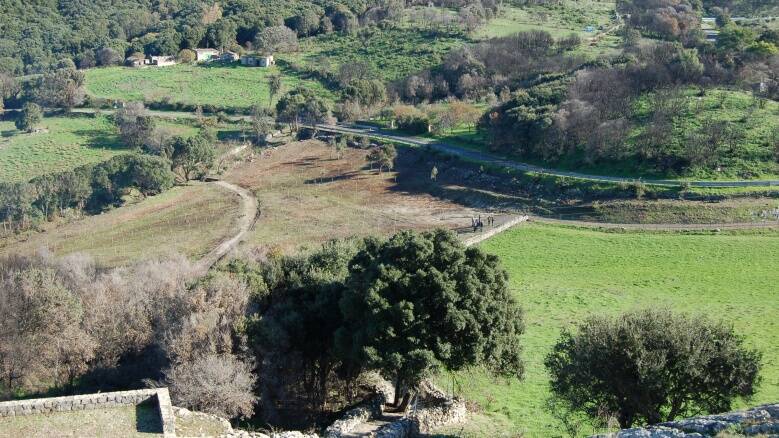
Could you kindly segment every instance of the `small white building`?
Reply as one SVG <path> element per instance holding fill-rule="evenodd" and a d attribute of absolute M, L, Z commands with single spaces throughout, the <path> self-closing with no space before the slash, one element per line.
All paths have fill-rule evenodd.
<path fill-rule="evenodd" d="M 215 49 L 207 48 L 199 48 L 194 50 L 196 57 L 196 62 L 210 62 L 219 59 L 219 51 Z"/>
<path fill-rule="evenodd" d="M 240 58 L 242 66 L 243 65 L 255 67 L 269 67 L 276 64 L 273 55 L 245 55 Z"/>
<path fill-rule="evenodd" d="M 169 66 L 177 64 L 176 56 L 150 56 L 147 60 L 147 65 L 160 67 L 165 66 Z"/>

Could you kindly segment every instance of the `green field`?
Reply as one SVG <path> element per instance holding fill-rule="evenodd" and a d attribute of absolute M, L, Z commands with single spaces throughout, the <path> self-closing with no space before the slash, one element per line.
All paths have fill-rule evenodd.
<path fill-rule="evenodd" d="M 163 102 L 180 103 L 190 105 L 212 105 L 224 108 L 247 108 L 257 105 L 267 106 L 269 102 L 267 76 L 276 73 L 281 74 L 284 87 L 283 92 L 302 85 L 325 95 L 330 95 L 319 82 L 301 79 L 295 76 L 281 72 L 279 68 L 257 68 L 241 66 L 237 64 L 225 65 L 219 64 L 205 66 L 180 64 L 161 68 L 136 68 L 118 67 L 91 69 L 86 71 L 86 87 L 89 95 L 94 97 L 127 101 Z"/>
<path fill-rule="evenodd" d="M 120 144 L 111 121 L 106 117 L 82 117 L 56 117 L 44 118 L 38 127 L 42 130 L 36 133 L 27 133 L 19 131 L 15 128 L 13 122 L 5 121 L 0 122 L 0 181 L 5 182 L 25 181 L 41 175 L 67 170 L 81 165 L 103 161 L 115 155 L 127 152 Z"/>
<path fill-rule="evenodd" d="M 14 182 L 27 181 L 38 176 L 67 170 L 83 165 L 104 161 L 116 155 L 129 152 L 121 143 L 111 119 L 107 116 L 72 115 L 44 118 L 38 127 L 41 131 L 33 133 L 21 132 L 15 128 L 13 122 L 0 120 L 0 182 Z M 170 135 L 192 136 L 197 132 L 197 128 L 190 124 L 169 120 L 158 120 L 156 125 Z"/>
<path fill-rule="evenodd" d="M 497 17 L 491 20 L 474 33 L 474 38 L 481 39 L 505 36 L 520 32 L 544 30 L 556 38 L 566 37 L 572 34 L 578 35 L 583 40 L 582 52 L 595 55 L 609 53 L 615 51 L 621 40 L 614 32 L 603 33 L 612 29 L 615 24 L 614 19 L 615 1 L 599 1 L 587 0 L 581 1 L 565 0 L 555 5 L 527 5 L 520 7 L 509 6 L 504 8 Z M 587 26 L 593 26 L 593 31 L 587 32 Z"/>
<path fill-rule="evenodd" d="M 371 29 L 352 35 L 330 34 L 305 39 L 301 41 L 301 54 L 285 55 L 281 57 L 295 64 L 307 63 L 310 68 L 320 67 L 323 59 L 330 71 L 336 71 L 340 65 L 357 61 L 367 63 L 377 77 L 387 81 L 397 80 L 420 71 L 440 64 L 445 54 L 453 48 L 463 45 L 468 39 L 457 33 L 448 34 L 410 27 L 400 27 L 383 29 Z"/>
<path fill-rule="evenodd" d="M 548 395 L 548 377 L 543 366 L 544 358 L 562 329 L 592 314 L 620 312 L 645 307 L 665 307 L 681 312 L 700 313 L 732 322 L 738 332 L 746 336 L 749 344 L 763 352 L 763 382 L 752 404 L 779 401 L 779 305 L 779 273 L 776 262 L 779 258 L 779 233 L 774 231 L 734 233 L 615 233 L 527 223 L 483 243 L 482 249 L 499 256 L 510 275 L 510 286 L 525 312 L 526 332 L 522 338 L 527 371 L 525 381 L 497 382 L 478 371 L 458 375 L 462 394 L 480 404 L 485 411 L 476 417 L 479 423 L 465 429 L 474 435 L 484 436 L 479 425 L 485 422 L 508 424 L 509 433 L 524 432 L 524 436 L 532 438 L 560 436 L 556 422 L 543 404 Z M 442 377 L 440 383 L 451 388 L 451 379 Z"/>

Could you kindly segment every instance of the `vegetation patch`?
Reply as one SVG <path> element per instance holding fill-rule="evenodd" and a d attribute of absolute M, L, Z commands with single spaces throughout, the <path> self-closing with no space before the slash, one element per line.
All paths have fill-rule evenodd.
<path fill-rule="evenodd" d="M 582 40 L 589 42 L 581 49 L 584 53 L 601 54 L 616 51 L 622 39 L 616 34 L 603 35 L 615 25 L 615 1 L 596 1 L 592 0 L 580 1 L 565 0 L 560 2 L 545 4 L 526 4 L 521 7 L 507 6 L 499 12 L 499 16 L 491 20 L 474 32 L 474 38 L 483 39 L 506 36 L 520 32 L 533 31 L 546 31 L 556 38 L 562 38 L 576 33 Z"/>
<path fill-rule="evenodd" d="M 268 77 L 274 74 L 281 74 L 283 87 L 288 90 L 301 85 L 319 94 L 330 95 L 319 82 L 304 79 L 291 74 L 286 74 L 275 67 L 269 68 L 255 68 L 236 65 L 190 65 L 180 64 L 161 68 L 136 68 L 116 67 L 91 69 L 86 72 L 86 90 L 91 97 L 127 101 L 138 101 L 174 104 L 209 106 L 220 108 L 249 108 L 255 105 L 267 106 L 271 105 L 269 92 Z"/>
<path fill-rule="evenodd" d="M 7 254 L 31 253 L 46 247 L 58 256 L 78 252 L 90 254 L 103 265 L 116 266 L 155 256 L 161 256 L 176 252 L 196 259 L 207 253 L 223 239 L 233 233 L 236 219 L 240 213 L 240 201 L 237 195 L 230 194 L 213 185 L 197 184 L 188 186 L 179 186 L 135 204 L 65 224 L 44 224 L 44 232 L 25 236 L 11 236 L 0 242 L 0 253 Z"/>
<path fill-rule="evenodd" d="M 110 120 L 106 117 L 58 117 L 45 117 L 38 127 L 38 132 L 28 133 L 17 130 L 11 121 L 0 121 L 0 182 L 18 182 L 27 181 L 37 176 L 68 170 L 81 165 L 96 163 L 106 160 L 116 155 L 129 152 L 121 143 Z"/>
<path fill-rule="evenodd" d="M 774 401 L 779 397 L 779 347 L 773 341 L 779 333 L 779 324 L 773 316 L 779 311 L 779 303 L 775 296 L 776 273 L 774 260 L 779 256 L 779 235 L 775 232 L 692 233 L 604 232 L 567 227 L 527 224 L 513 229 L 483 243 L 481 247 L 489 253 L 499 256 L 510 275 L 510 286 L 524 309 L 527 328 L 522 340 L 527 368 L 525 381 L 496 381 L 480 371 L 442 377 L 440 383 L 455 388 L 469 399 L 477 401 L 487 415 L 499 421 L 509 420 L 515 427 L 523 429 L 526 436 L 552 436 L 561 433 L 561 424 L 550 414 L 545 402 L 549 394 L 549 377 L 542 363 L 561 330 L 592 314 L 613 314 L 646 307 L 666 308 L 723 319 L 747 338 L 747 345 L 763 353 L 763 381 L 752 404 Z"/>
<path fill-rule="evenodd" d="M 357 62 L 367 64 L 374 75 L 388 81 L 400 79 L 424 69 L 440 64 L 443 58 L 452 48 L 461 46 L 468 40 L 461 32 L 452 33 L 408 27 L 392 27 L 386 29 L 368 28 L 353 34 L 331 34 L 314 37 L 304 40 L 301 45 L 302 55 L 293 56 L 287 55 L 282 58 L 305 63 L 308 70 L 337 70 L 340 66 Z"/>

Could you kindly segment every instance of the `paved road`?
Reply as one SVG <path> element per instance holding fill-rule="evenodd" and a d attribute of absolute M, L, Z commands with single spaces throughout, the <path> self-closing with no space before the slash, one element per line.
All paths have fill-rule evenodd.
<path fill-rule="evenodd" d="M 585 180 L 604 182 L 627 183 L 641 182 L 648 185 L 669 186 L 680 186 L 686 183 L 691 187 L 707 188 L 722 187 L 764 187 L 779 186 L 779 180 L 748 180 L 726 181 L 690 181 L 684 182 L 676 180 L 650 179 L 641 179 L 596 175 L 546 168 L 530 164 L 504 159 L 492 154 L 473 150 L 427 138 L 401 135 L 384 131 L 374 128 L 337 125 L 317 125 L 318 129 L 322 131 L 368 136 L 373 138 L 389 140 L 417 146 L 427 146 L 436 150 L 461 157 L 470 160 L 510 168 L 521 171 L 561 177 L 567 177 Z"/>
<path fill-rule="evenodd" d="M 473 150 L 427 138 L 406 135 L 380 130 L 376 128 L 340 124 L 336 125 L 320 124 L 315 127 L 321 131 L 352 134 L 393 141 L 416 146 L 427 146 L 444 153 L 458 156 L 465 159 L 527 172 L 560 177 L 566 177 L 597 182 L 630 183 L 640 182 L 647 185 L 664 186 L 680 186 L 685 185 L 698 188 L 748 187 L 779 187 L 779 180 L 744 180 L 722 181 L 685 181 L 661 179 L 642 179 L 597 175 L 548 168 L 502 158 L 493 154 Z M 196 118 L 195 114 L 188 112 L 148 111 L 151 115 L 167 118 Z M 71 112 L 82 113 L 94 113 L 95 109 L 87 108 L 76 108 Z M 235 121 L 242 120 L 250 120 L 251 116 L 235 115 L 228 118 Z M 112 110 L 100 110 L 104 113 L 112 113 Z"/>

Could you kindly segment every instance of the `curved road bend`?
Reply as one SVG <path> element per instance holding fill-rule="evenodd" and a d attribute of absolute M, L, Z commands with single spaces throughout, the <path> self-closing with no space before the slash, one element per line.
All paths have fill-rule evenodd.
<path fill-rule="evenodd" d="M 352 134 L 393 141 L 416 146 L 428 146 L 436 150 L 470 160 L 506 167 L 524 172 L 531 172 L 546 175 L 579 179 L 599 182 L 628 183 L 640 182 L 647 185 L 666 186 L 680 186 L 686 183 L 691 187 L 704 188 L 750 187 L 779 187 L 779 180 L 744 180 L 722 181 L 686 181 L 662 179 L 642 179 L 597 175 L 547 168 L 526 163 L 505 159 L 489 153 L 476 151 L 426 138 L 421 137 L 401 135 L 380 130 L 375 128 L 341 124 L 334 125 L 318 124 L 315 129 L 328 132 Z M 150 110 L 149 113 L 155 116 L 166 118 L 196 118 L 195 114 L 190 112 L 171 112 Z M 76 108 L 70 111 L 77 113 L 95 113 L 93 108 Z M 235 121 L 242 120 L 250 120 L 250 116 L 236 115 L 228 118 Z M 114 110 L 101 110 L 102 112 L 110 114 Z M 313 128 L 309 124 L 302 127 Z"/>
<path fill-rule="evenodd" d="M 641 179 L 596 175 L 546 168 L 530 164 L 504 159 L 492 154 L 473 150 L 436 141 L 436 140 L 419 137 L 398 135 L 372 128 L 350 127 L 339 125 L 317 125 L 317 129 L 322 131 L 361 135 L 379 139 L 384 139 L 417 146 L 427 146 L 442 152 L 462 157 L 471 160 L 510 168 L 524 172 L 533 172 L 539 174 L 602 182 L 629 183 L 640 182 L 647 185 L 670 186 L 681 186 L 685 181 L 658 179 Z M 764 187 L 779 186 L 779 180 L 739 180 L 735 181 L 687 181 L 690 187 L 706 188 L 727 187 Z"/>

